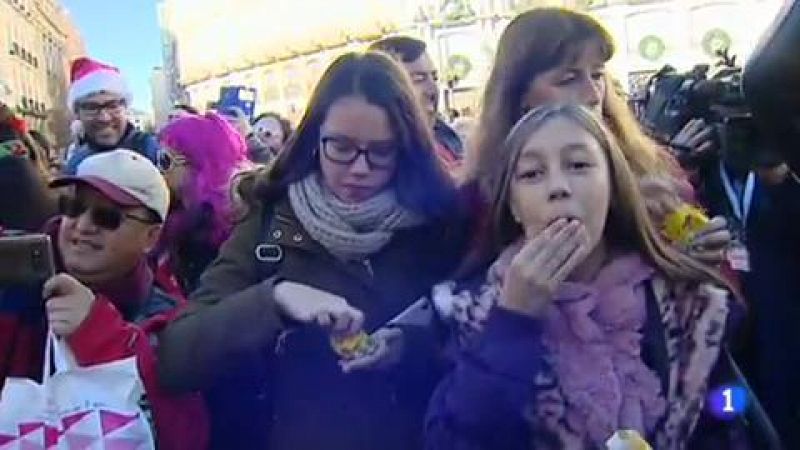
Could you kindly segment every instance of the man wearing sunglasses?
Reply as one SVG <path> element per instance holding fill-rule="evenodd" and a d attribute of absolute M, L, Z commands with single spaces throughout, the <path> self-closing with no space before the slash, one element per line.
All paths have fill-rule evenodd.
<path fill-rule="evenodd" d="M 61 202 L 61 216 L 53 234 L 56 257 L 63 271 L 46 282 L 43 289 L 49 326 L 56 335 L 66 340 L 81 367 L 136 356 L 149 403 L 152 408 L 159 448 L 204 448 L 206 442 L 205 409 L 198 395 L 173 396 L 164 394 L 158 387 L 155 348 L 159 334 L 185 301 L 176 292 L 166 293 L 148 265 L 148 255 L 157 242 L 169 208 L 169 190 L 159 170 L 147 159 L 132 150 L 118 149 L 90 156 L 78 166 L 76 175 L 56 179 L 50 186 L 63 188 L 67 192 Z"/>
<path fill-rule="evenodd" d="M 125 80 L 116 68 L 85 58 L 79 58 L 72 63 L 71 74 L 71 83 L 68 96 L 68 105 L 82 125 L 85 142 L 74 150 L 64 169 L 65 174 L 74 175 L 79 164 L 90 155 L 119 148 L 128 148 L 140 153 L 155 163 L 159 150 L 157 140 L 151 135 L 138 130 L 129 122 L 127 113 L 132 101 L 132 94 Z"/>

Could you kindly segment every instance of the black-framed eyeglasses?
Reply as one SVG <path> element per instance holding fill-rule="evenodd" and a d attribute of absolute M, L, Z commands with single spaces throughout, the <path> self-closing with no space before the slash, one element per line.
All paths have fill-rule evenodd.
<path fill-rule="evenodd" d="M 150 226 L 159 223 L 151 219 L 140 217 L 136 215 L 128 213 L 116 208 L 97 206 L 89 206 L 85 200 L 72 196 L 62 196 L 59 200 L 59 208 L 61 214 L 69 218 L 74 219 L 79 217 L 89 210 L 92 223 L 99 227 L 111 231 L 117 230 L 125 219 L 130 219 Z"/>
<path fill-rule="evenodd" d="M 397 151 L 397 144 L 393 141 L 386 141 L 374 142 L 364 145 L 360 145 L 353 140 L 345 136 L 329 135 L 321 137 L 320 144 L 323 154 L 330 161 L 338 164 L 347 165 L 354 163 L 363 153 L 370 169 L 387 169 L 391 168 L 396 159 Z"/>
<path fill-rule="evenodd" d="M 102 111 L 108 111 L 110 114 L 115 115 L 119 114 L 126 106 L 126 101 L 123 99 L 114 99 L 102 103 L 94 102 L 82 102 L 79 106 L 80 111 L 91 116 L 96 116 L 100 115 Z"/>

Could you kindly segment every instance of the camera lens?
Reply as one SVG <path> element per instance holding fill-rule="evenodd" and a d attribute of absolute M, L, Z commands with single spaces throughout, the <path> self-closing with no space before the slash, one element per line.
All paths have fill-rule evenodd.
<path fill-rule="evenodd" d="M 42 250 L 38 247 L 33 247 L 30 252 L 31 266 L 34 272 L 35 273 L 40 274 L 45 273 L 45 267 L 44 256 Z"/>

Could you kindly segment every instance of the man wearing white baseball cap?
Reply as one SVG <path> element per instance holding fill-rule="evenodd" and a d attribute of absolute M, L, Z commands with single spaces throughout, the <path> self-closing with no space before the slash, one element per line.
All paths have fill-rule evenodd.
<path fill-rule="evenodd" d="M 70 192 L 61 199 L 61 218 L 52 233 L 56 247 L 56 258 L 63 272 L 46 281 L 43 291 L 49 328 L 69 345 L 81 366 L 113 361 L 136 355 L 148 401 L 152 409 L 158 445 L 161 449 L 205 448 L 207 435 L 205 408 L 199 394 L 175 396 L 163 393 L 158 385 L 155 350 L 151 345 L 186 300 L 177 292 L 167 293 L 148 265 L 147 256 L 156 244 L 169 209 L 169 190 L 159 170 L 144 156 L 129 149 L 117 149 L 90 156 L 79 165 L 75 175 L 59 178 L 51 183 L 51 187 L 64 187 Z"/>
<path fill-rule="evenodd" d="M 169 209 L 169 190 L 163 177 L 158 169 L 148 159 L 134 151 L 126 149 L 118 149 L 110 152 L 100 153 L 84 160 L 78 167 L 76 175 L 60 177 L 51 183 L 51 187 L 58 187 L 68 185 L 83 185 L 91 187 L 98 191 L 120 206 L 127 207 L 139 207 L 147 209 L 150 216 L 149 220 L 155 223 L 164 223 Z"/>

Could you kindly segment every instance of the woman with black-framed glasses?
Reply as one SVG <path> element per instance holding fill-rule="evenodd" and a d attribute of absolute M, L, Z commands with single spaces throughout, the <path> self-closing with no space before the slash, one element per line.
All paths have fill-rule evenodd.
<path fill-rule="evenodd" d="M 162 383 L 174 390 L 206 389 L 213 416 L 213 445 L 220 448 L 320 449 L 408 449 L 421 447 L 421 426 L 427 401 L 438 375 L 438 349 L 432 322 L 400 315 L 458 263 L 464 236 L 456 189 L 435 155 L 432 137 L 405 72 L 384 54 L 348 54 L 336 59 L 323 76 L 296 131 L 272 166 L 242 180 L 239 191 L 250 209 L 201 281 L 192 298 L 193 308 L 166 331 L 161 342 Z"/>

